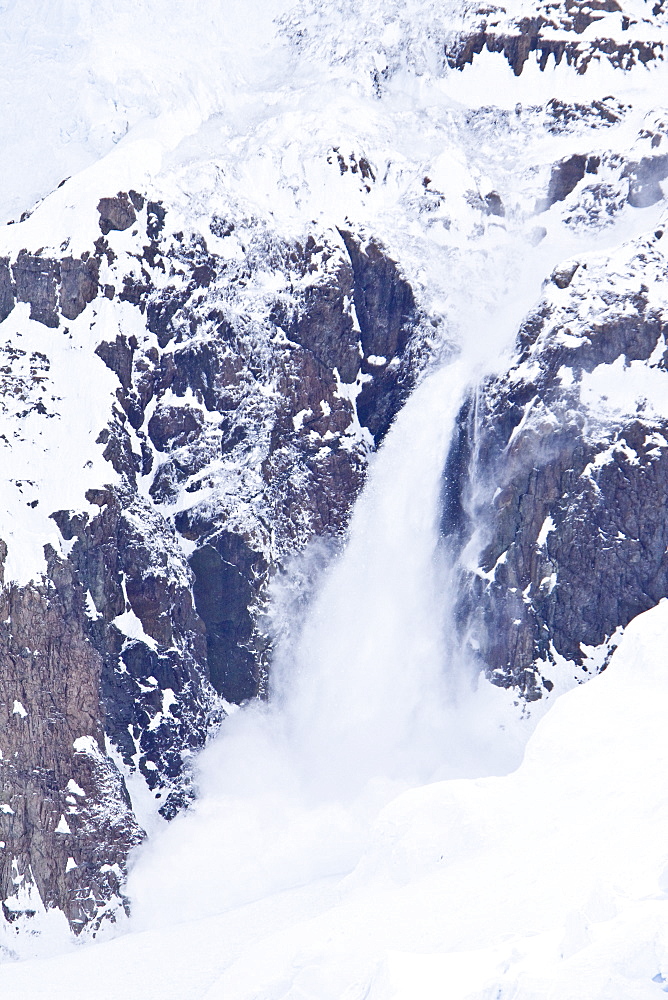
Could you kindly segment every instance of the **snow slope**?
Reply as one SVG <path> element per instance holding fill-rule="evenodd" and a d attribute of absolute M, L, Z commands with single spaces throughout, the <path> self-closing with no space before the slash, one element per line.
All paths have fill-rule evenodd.
<path fill-rule="evenodd" d="M 341 998 L 489 1000 L 493 998 L 591 1000 L 618 997 L 646 1000 L 660 997 L 668 972 L 668 800 L 666 793 L 668 682 L 663 663 L 668 616 L 666 601 L 631 624 L 606 671 L 589 683 L 562 696 L 538 726 L 519 769 L 506 777 L 439 782 L 401 793 L 379 815 L 350 875 L 318 880 L 227 910 L 222 898 L 218 915 L 134 934 L 57 957 L 2 966 L 0 982 L 6 993 L 31 998 L 56 997 L 144 1000 L 249 1000 L 256 997 L 331 1000 Z M 296 856 L 302 845 L 293 839 L 292 850 Z M 254 858 L 259 870 L 266 859 Z"/>

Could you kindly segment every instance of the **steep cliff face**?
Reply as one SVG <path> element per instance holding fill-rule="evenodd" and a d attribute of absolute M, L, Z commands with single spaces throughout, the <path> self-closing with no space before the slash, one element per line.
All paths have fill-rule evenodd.
<path fill-rule="evenodd" d="M 121 890 L 128 851 L 141 841 L 142 832 L 135 820 L 123 779 L 105 752 L 104 712 L 101 701 L 102 662 L 81 624 L 85 621 L 85 595 L 69 564 L 48 553 L 50 578 L 42 584 L 20 588 L 11 586 L 2 592 L 1 691 L 2 762 L 0 820 L 0 873 L 3 916 L 17 932 L 25 930 L 25 919 L 46 908 L 61 908 L 75 930 L 109 917 L 124 903 Z"/>
<path fill-rule="evenodd" d="M 559 662 L 570 661 L 575 677 L 603 667 L 620 631 L 636 616 L 668 595 L 668 538 L 665 515 L 668 493 L 666 292 L 667 271 L 662 228 L 622 247 L 613 255 L 586 255 L 559 266 L 546 285 L 543 299 L 520 330 L 517 361 L 504 376 L 486 381 L 461 411 L 457 441 L 446 474 L 444 529 L 457 546 L 469 545 L 469 555 L 456 614 L 461 635 L 484 661 L 495 683 L 519 688 L 530 701 L 550 689 Z"/>
<path fill-rule="evenodd" d="M 288 241 L 255 220 L 211 217 L 208 236 L 172 230 L 169 209 L 132 191 L 98 201 L 100 239 L 78 258 L 23 251 L 3 261 L 4 395 L 19 390 L 25 406 L 14 415 L 17 436 L 27 413 L 66 424 L 50 374 L 62 346 L 89 353 L 93 370 L 110 372 L 108 403 L 99 407 L 89 440 L 103 463 L 95 480 L 81 480 L 78 506 L 51 510 L 48 485 L 38 479 L 14 484 L 30 493 L 23 504 L 55 522 L 60 536 L 30 568 L 13 567 L 15 579 L 3 592 L 2 711 L 2 888 L 5 918 L 18 927 L 43 906 L 62 909 L 74 929 L 95 927 L 124 903 L 121 888 L 128 851 L 142 839 L 121 774 L 106 752 L 112 746 L 129 773 L 139 770 L 165 818 L 171 818 L 192 794 L 188 763 L 223 717 L 226 701 L 239 703 L 264 691 L 269 641 L 261 622 L 267 585 L 280 561 L 317 534 L 339 534 L 362 482 L 367 455 L 385 432 L 419 372 L 418 312 L 409 286 L 379 244 L 335 231 Z M 42 327 L 56 340 L 29 354 L 16 345 Z M 21 530 L 8 542 L 18 556 Z"/>

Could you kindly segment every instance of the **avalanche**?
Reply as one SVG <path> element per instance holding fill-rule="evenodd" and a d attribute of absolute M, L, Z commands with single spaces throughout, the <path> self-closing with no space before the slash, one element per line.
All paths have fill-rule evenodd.
<path fill-rule="evenodd" d="M 457 572 L 462 566 L 488 584 L 507 562 L 505 552 L 486 571 L 478 565 L 479 535 L 456 557 L 443 540 L 443 471 L 456 438 L 461 405 L 478 383 L 513 364 L 518 326 L 539 302 L 553 309 L 544 343 L 573 351 L 637 289 L 639 260 L 653 319 L 663 324 L 666 272 L 663 246 L 666 121 L 654 101 L 665 85 L 666 14 L 639 2 L 575 5 L 584 25 L 554 5 L 515 2 L 506 9 L 414 0 L 384 4 L 252 2 L 39 2 L 3 1 L 0 10 L 5 116 L 3 127 L 2 253 L 12 259 L 27 246 L 53 254 L 87 255 L 99 237 L 98 200 L 119 191 L 143 191 L 168 207 L 167 238 L 203 238 L 238 283 L 210 292 L 249 335 L 241 348 L 258 368 L 273 348 L 262 325 L 270 304 L 289 299 L 297 279 L 264 249 L 324 232 L 342 253 L 351 230 L 366 248 L 380 243 L 397 261 L 419 304 L 421 378 L 378 451 L 355 415 L 343 446 L 368 458 L 369 472 L 342 545 L 312 544 L 281 565 L 262 610 L 275 643 L 267 701 L 230 706 L 219 734 L 198 756 L 196 802 L 166 825 L 141 774 L 110 741 L 106 752 L 126 777 L 134 812 L 151 836 L 132 854 L 126 890 L 132 914 L 102 928 L 97 940 L 73 941 L 62 914 L 46 911 L 23 875 L 16 875 L 16 912 L 36 911 L 35 933 L 15 934 L 6 904 L 0 946 L 22 960 L 0 964 L 0 987 L 8 997 L 155 1000 L 648 1000 L 668 991 L 668 756 L 665 599 L 614 634 L 617 647 L 591 649 L 594 676 L 584 685 L 576 663 L 552 653 L 548 694 L 534 703 L 484 677 L 470 636 L 457 632 Z M 101 338 L 132 337 L 159 357 L 138 308 L 100 295 L 94 327 L 85 311 L 58 334 L 29 318 L 25 301 L 5 321 L 17 390 L 0 415 L 0 432 L 7 448 L 0 512 L 0 537 L 8 544 L 5 581 L 21 587 L 39 581 L 49 552 L 65 561 L 72 546 L 49 515 L 56 510 L 92 516 L 115 476 L 103 457 L 100 432 L 120 399 L 116 378 L 94 350 Z M 245 467 L 220 458 L 217 420 L 192 392 L 164 394 L 161 405 L 188 404 L 211 456 L 200 498 L 242 531 L 256 521 L 277 545 L 259 498 L 277 384 L 261 380 L 243 401 L 256 439 Z M 668 421 L 661 343 L 648 360 L 619 357 L 579 373 L 557 366 L 564 387 L 577 383 L 582 413 L 607 428 L 637 414 Z M 138 476 L 138 508 L 149 527 L 186 511 L 205 474 L 153 504 L 151 470 Z M 184 589 L 192 586 L 185 568 L 195 546 L 187 531 L 165 543 L 157 528 L 146 544 Z M 508 40 L 539 13 L 550 56 L 543 68 L 533 56 L 517 70 Z M 101 281 L 141 272 L 134 231 L 114 232 Z M 122 641 L 159 646 L 132 607 L 123 575 L 122 606 L 111 620 Z M 158 698 L 148 731 L 171 719 L 177 696 L 150 675 L 141 692 Z M 336 368 L 336 399 L 352 407 L 368 376 L 346 383 Z M 571 282 L 578 267 L 600 277 L 574 309 Z M 514 387 L 528 385 L 542 364 L 539 351 L 513 370 Z M 626 447 L 608 443 L 584 468 L 590 478 Z M 621 69 L 610 56 L 630 32 L 636 57 Z M 541 515 L 537 548 L 547 554 L 558 526 Z M 327 258 L 315 256 L 300 292 L 326 274 Z M 294 433 L 305 433 L 314 410 L 304 407 L 289 419 Z M 85 611 L 93 625 L 104 617 L 88 589 Z M 660 456 L 667 440 L 656 428 L 645 440 Z M 210 223 L 228 213 L 236 225 L 217 235 Z M 461 41 L 485 36 L 469 62 Z M 558 61 L 553 46 L 571 42 L 580 48 Z M 72 812 L 86 795 L 72 778 Z M 367 363 L 381 369 L 387 358 L 372 352 Z M 300 587 L 306 578 L 317 580 L 305 600 Z M 64 812 L 56 833 L 72 835 Z M 551 434 L 549 412 L 539 433 Z"/>

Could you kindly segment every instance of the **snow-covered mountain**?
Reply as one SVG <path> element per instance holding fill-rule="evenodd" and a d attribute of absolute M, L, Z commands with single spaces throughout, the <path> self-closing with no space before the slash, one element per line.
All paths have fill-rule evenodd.
<path fill-rule="evenodd" d="M 67 995 L 71 980 L 86 981 L 81 996 L 406 997 L 503 997 L 584 996 L 655 996 L 665 983 L 662 766 L 664 687 L 659 663 L 668 591 L 668 400 L 664 181 L 668 178 L 668 113 L 662 109 L 668 12 L 639 0 L 481 6 L 456 2 L 198 3 L 26 3 L 0 2 L 4 92 L 0 253 L 0 445 L 2 449 L 0 669 L 0 940 L 2 985 L 28 997 Z"/>

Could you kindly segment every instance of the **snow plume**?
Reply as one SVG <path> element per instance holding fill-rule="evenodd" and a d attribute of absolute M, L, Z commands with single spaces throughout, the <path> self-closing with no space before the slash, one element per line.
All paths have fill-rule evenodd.
<path fill-rule="evenodd" d="M 439 763 L 449 760 L 460 740 L 454 737 L 455 715 L 447 707 L 460 686 L 470 687 L 473 679 L 459 677 L 455 663 L 448 678 L 444 643 L 446 574 L 440 558 L 439 537 L 441 475 L 455 418 L 467 387 L 467 366 L 458 361 L 427 376 L 404 409 L 372 468 L 369 484 L 356 505 L 344 554 L 331 567 L 309 614 L 297 648 L 279 650 L 274 693 L 298 764 L 314 787 L 346 794 L 381 776 L 425 779 Z"/>
<path fill-rule="evenodd" d="M 368 484 L 356 506 L 346 547 L 325 572 L 296 644 L 278 646 L 270 704 L 243 708 L 226 721 L 221 736 L 200 758 L 200 799 L 191 814 L 176 819 L 160 837 L 143 851 L 128 884 L 139 925 L 211 913 L 302 883 L 349 870 L 363 845 L 370 816 L 399 789 L 438 776 L 478 775 L 508 769 L 518 763 L 517 746 L 502 746 L 500 724 L 511 697 L 483 681 L 476 695 L 477 678 L 461 673 L 458 663 L 445 664 L 443 594 L 448 581 L 439 557 L 440 484 L 453 423 L 468 381 L 466 365 L 458 361 L 427 376 L 403 410 L 371 470 Z M 477 718 L 485 719 L 486 736 L 475 728 Z"/>
<path fill-rule="evenodd" d="M 380 813 L 364 840 L 355 833 L 352 811 L 332 801 L 307 810 L 285 779 L 284 759 L 257 711 L 239 728 L 231 718 L 225 742 L 211 748 L 202 774 L 212 795 L 204 795 L 193 818 L 175 821 L 159 855 L 145 857 L 131 884 L 144 894 L 139 916 L 155 928 L 52 959 L 2 966 L 3 994 L 43 1000 L 62 997 L 141 1000 L 362 1000 L 506 1000 L 618 1000 L 658 1000 L 668 979 L 668 939 L 666 928 L 668 812 L 665 793 L 668 693 L 665 657 L 668 605 L 665 601 L 630 624 L 606 672 L 560 698 L 535 732 L 521 766 L 510 776 L 439 782 L 401 792 Z M 264 751 L 265 775 L 245 765 L 259 748 Z M 160 907 L 167 901 L 166 928 L 156 929 Z M 352 872 L 344 879 L 322 878 L 328 873 Z M 173 877 L 173 898 L 163 887 Z M 193 899 L 207 906 L 194 913 Z"/>

